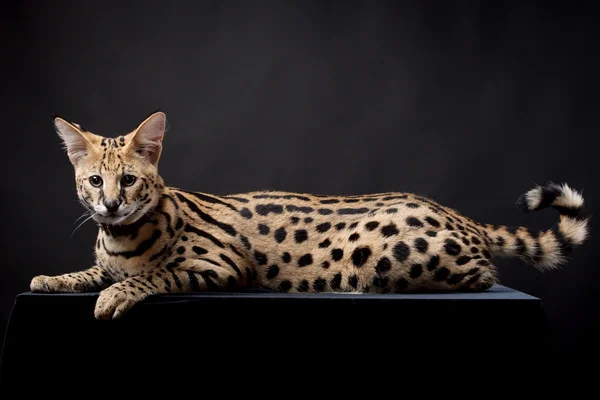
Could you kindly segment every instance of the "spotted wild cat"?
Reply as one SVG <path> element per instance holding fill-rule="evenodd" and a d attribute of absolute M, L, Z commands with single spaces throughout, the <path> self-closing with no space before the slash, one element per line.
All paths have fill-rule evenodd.
<path fill-rule="evenodd" d="M 137 303 L 150 295 L 173 292 L 233 290 L 244 287 L 263 287 L 285 292 L 364 292 L 387 293 L 426 290 L 483 291 L 497 282 L 497 273 L 492 261 L 493 256 L 514 256 L 528 261 L 541 270 L 555 268 L 563 264 L 572 248 L 583 243 L 588 234 L 582 196 L 565 184 L 534 188 L 522 195 L 518 203 L 525 212 L 551 207 L 560 213 L 560 221 L 553 229 L 537 232 L 524 227 L 513 228 L 479 223 L 431 200 L 411 193 L 382 193 L 351 196 L 328 196 L 272 191 L 263 191 L 223 196 L 193 192 L 166 186 L 158 171 L 166 120 L 165 113 L 156 112 L 143 121 L 132 133 L 114 138 L 101 137 L 59 117 L 53 120 L 74 168 L 78 197 L 99 227 L 95 248 L 96 264 L 81 271 L 57 276 L 35 276 L 30 285 L 34 292 L 67 292 L 100 291 L 94 315 L 99 319 L 119 318 Z"/>

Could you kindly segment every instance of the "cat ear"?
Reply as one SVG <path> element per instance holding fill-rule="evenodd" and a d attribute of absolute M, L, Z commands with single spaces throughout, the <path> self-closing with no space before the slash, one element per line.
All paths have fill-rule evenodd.
<path fill-rule="evenodd" d="M 162 142 L 166 127 L 166 115 L 162 112 L 155 112 L 145 119 L 136 129 L 132 134 L 133 136 L 129 145 L 135 152 L 145 158 L 155 166 L 158 162 L 162 148 Z"/>
<path fill-rule="evenodd" d="M 78 127 L 78 125 L 70 123 L 59 117 L 55 117 L 54 122 L 56 131 L 62 140 L 70 160 L 73 165 L 76 165 L 80 160 L 88 155 L 91 144 Z"/>

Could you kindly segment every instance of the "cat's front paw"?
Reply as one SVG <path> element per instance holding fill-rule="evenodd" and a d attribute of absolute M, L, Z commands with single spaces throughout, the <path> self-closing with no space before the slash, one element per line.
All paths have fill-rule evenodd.
<path fill-rule="evenodd" d="M 50 285 L 49 283 L 51 279 L 51 277 L 43 275 L 38 275 L 33 278 L 30 283 L 30 290 L 33 292 L 51 292 Z"/>
<path fill-rule="evenodd" d="M 54 276 L 38 275 L 33 278 L 30 283 L 30 289 L 32 292 L 53 293 L 72 293 L 84 291 L 84 286 L 82 282 L 78 282 L 72 279 L 69 279 L 63 276 Z"/>
<path fill-rule="evenodd" d="M 101 320 L 119 319 L 137 303 L 143 299 L 141 296 L 129 293 L 123 288 L 116 284 L 100 292 L 99 298 L 97 300 L 94 312 L 95 318 Z"/>

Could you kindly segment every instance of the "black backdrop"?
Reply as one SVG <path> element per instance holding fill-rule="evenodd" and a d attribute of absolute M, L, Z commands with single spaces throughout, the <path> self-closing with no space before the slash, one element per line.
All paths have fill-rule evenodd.
<path fill-rule="evenodd" d="M 597 131 L 598 90 L 597 13 L 587 2 L 558 2 L 536 7 L 533 2 L 456 2 L 200 1 L 187 4 L 171 2 L 49 2 L 17 1 L 1 14 L 2 72 L 2 158 L 3 259 L 0 280 L 0 327 L 3 332 L 16 293 L 28 290 L 29 279 L 36 274 L 56 274 L 91 266 L 95 227 L 90 222 L 72 234 L 75 219 L 83 212 L 76 199 L 71 166 L 52 127 L 52 112 L 74 120 L 95 132 L 112 136 L 132 130 L 149 112 L 159 108 L 167 113 L 170 125 L 160 166 L 167 183 L 184 188 L 221 194 L 259 189 L 274 189 L 341 194 L 386 191 L 412 191 L 427 195 L 484 222 L 550 228 L 558 216 L 550 210 L 534 215 L 522 215 L 514 204 L 518 195 L 536 183 L 565 181 L 583 192 L 592 214 L 598 201 L 598 188 L 591 168 L 598 153 L 592 137 Z M 497 260 L 503 284 L 543 298 L 554 342 L 568 351 L 594 345 L 598 333 L 598 268 L 593 249 L 598 240 L 592 228 L 592 241 L 575 253 L 566 269 L 544 274 L 513 260 Z"/>

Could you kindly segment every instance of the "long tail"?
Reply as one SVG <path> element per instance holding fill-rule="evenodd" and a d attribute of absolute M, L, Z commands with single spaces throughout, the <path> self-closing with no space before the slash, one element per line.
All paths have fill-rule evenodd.
<path fill-rule="evenodd" d="M 521 195 L 517 201 L 517 205 L 525 212 L 538 211 L 550 207 L 558 211 L 560 215 L 558 224 L 548 230 L 542 231 L 534 231 L 525 227 L 512 227 L 493 225 L 486 225 L 486 229 L 490 242 L 490 251 L 492 255 L 520 257 L 540 270 L 556 269 L 566 263 L 568 257 L 575 247 L 580 246 L 588 237 L 588 225 L 589 219 L 584 208 L 584 200 L 582 195 L 565 184 L 557 184 L 551 183 L 546 186 L 538 186 Z"/>

